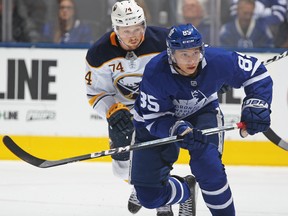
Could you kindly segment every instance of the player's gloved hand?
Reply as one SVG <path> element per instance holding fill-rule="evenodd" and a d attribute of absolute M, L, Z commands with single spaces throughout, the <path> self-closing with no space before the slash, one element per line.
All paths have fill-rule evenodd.
<path fill-rule="evenodd" d="M 246 129 L 248 134 L 253 135 L 259 132 L 263 132 L 267 131 L 270 126 L 271 121 L 270 118 L 270 113 L 271 113 L 269 104 L 263 100 L 255 98 L 250 98 L 243 101 L 242 107 L 241 122 L 244 122 L 246 125 Z"/>
<path fill-rule="evenodd" d="M 178 121 L 174 126 L 172 129 L 172 134 L 175 135 L 179 135 L 184 137 L 184 140 L 180 142 L 178 142 L 178 145 L 182 148 L 187 149 L 190 151 L 198 150 L 203 149 L 206 147 L 207 141 L 207 136 L 203 134 L 202 134 L 201 130 L 195 129 L 189 122 L 185 121 Z"/>
<path fill-rule="evenodd" d="M 108 123 L 108 127 L 110 142 L 110 148 L 114 148 L 127 146 L 131 144 L 132 139 L 132 135 L 134 131 L 134 126 L 132 120 L 132 115 L 129 110 L 124 104 L 120 103 L 115 103 L 117 104 L 112 105 L 106 115 Z M 124 161 L 129 159 L 130 152 L 125 152 L 127 153 L 123 153 L 110 156 L 116 160 Z"/>

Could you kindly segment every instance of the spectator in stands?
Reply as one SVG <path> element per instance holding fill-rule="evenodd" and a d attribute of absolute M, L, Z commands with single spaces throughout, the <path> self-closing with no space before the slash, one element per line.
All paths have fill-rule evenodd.
<path fill-rule="evenodd" d="M 210 43 L 210 25 L 209 20 L 205 18 L 205 14 L 203 6 L 199 1 L 200 0 L 181 0 L 181 17 L 179 21 L 180 24 L 184 24 L 191 23 L 195 27 L 201 32 L 204 43 Z"/>
<path fill-rule="evenodd" d="M 255 18 L 262 18 L 269 26 L 272 25 L 278 25 L 284 22 L 287 11 L 287 0 L 255 0 L 255 7 L 254 14 Z M 237 13 L 237 6 L 238 0 L 231 0 L 231 5 L 230 9 L 232 18 L 233 17 L 235 17 Z"/>
<path fill-rule="evenodd" d="M 199 25 L 203 19 L 204 13 L 201 3 L 197 0 L 182 0 L 182 6 L 181 8 L 183 20 L 184 23 L 192 23 L 195 27 Z"/>
<path fill-rule="evenodd" d="M 180 5 L 181 10 L 180 19 L 178 19 L 178 23 L 181 24 L 185 24 L 190 23 L 200 31 L 202 35 L 203 41 L 205 43 L 210 43 L 210 25 L 209 21 L 205 16 L 205 11 L 202 3 L 199 2 L 199 0 L 181 0 Z"/>
<path fill-rule="evenodd" d="M 275 41 L 275 47 L 282 48 L 288 48 L 288 22 L 287 20 L 279 26 L 279 34 L 277 34 L 274 41 Z"/>
<path fill-rule="evenodd" d="M 42 40 L 41 33 L 45 21 L 46 11 L 46 6 L 44 0 L 13 0 L 11 8 L 12 18 L 12 33 L 11 31 L 12 38 L 8 38 L 8 42 L 38 42 Z M 2 0 L 0 0 L 0 23 L 2 24 Z M 2 41 L 2 31 L 3 26 L 1 25 L 0 36 L 0 41 Z"/>
<path fill-rule="evenodd" d="M 76 10 L 76 6 L 74 0 L 58 0 L 58 19 L 53 23 L 47 23 L 44 27 L 43 34 L 44 38 L 46 38 L 45 42 L 64 43 L 93 43 L 93 34 L 91 28 L 86 24 L 81 21 L 77 18 Z"/>
<path fill-rule="evenodd" d="M 275 37 L 274 43 L 276 47 L 281 46 L 282 41 L 286 39 L 288 37 L 285 35 L 283 35 L 283 27 L 285 32 L 286 28 L 287 20 L 286 16 L 287 12 L 287 0 L 255 0 L 255 4 L 254 17 L 257 18 L 261 18 L 269 27 L 272 32 L 274 39 Z M 236 15 L 237 8 L 237 4 L 238 0 L 231 0 L 231 5 L 230 9 L 231 15 L 232 17 Z"/>
<path fill-rule="evenodd" d="M 237 14 L 234 20 L 223 25 L 220 32 L 220 45 L 228 47 L 250 48 L 273 47 L 273 37 L 271 32 L 268 26 L 265 21 L 259 18 L 257 19 L 253 17 L 253 13 L 255 8 L 255 0 L 239 0 L 237 6 Z"/>
<path fill-rule="evenodd" d="M 180 22 L 185 24 L 190 23 L 192 24 L 201 32 L 203 39 L 204 42 L 209 44 L 210 42 L 210 25 L 209 20 L 205 19 L 203 5 L 198 1 L 200 0 L 181 0 L 182 2 L 181 11 L 182 19 Z"/>

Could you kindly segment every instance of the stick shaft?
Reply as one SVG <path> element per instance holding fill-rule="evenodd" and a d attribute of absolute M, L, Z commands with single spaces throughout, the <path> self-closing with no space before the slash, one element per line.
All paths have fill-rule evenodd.
<path fill-rule="evenodd" d="M 11 152 L 24 161 L 30 164 L 40 168 L 47 168 L 66 164 L 96 158 L 127 152 L 137 150 L 163 145 L 183 140 L 183 137 L 177 136 L 173 136 L 165 138 L 139 143 L 134 145 L 130 145 L 125 147 L 120 147 L 93 153 L 63 159 L 55 160 L 48 160 L 39 158 L 32 155 L 24 150 L 14 142 L 12 138 L 8 136 L 3 136 L 3 142 L 5 145 Z M 202 131 L 205 134 L 209 135 L 225 131 L 227 131 L 243 127 L 243 123 L 236 123 L 238 124 L 227 126 L 223 126 L 214 128 L 206 129 Z"/>
<path fill-rule="evenodd" d="M 271 63 L 279 60 L 287 56 L 288 56 L 288 50 L 287 50 L 282 53 L 278 55 L 276 55 L 273 57 L 264 61 L 262 61 L 262 65 L 263 63 L 265 66 Z"/>

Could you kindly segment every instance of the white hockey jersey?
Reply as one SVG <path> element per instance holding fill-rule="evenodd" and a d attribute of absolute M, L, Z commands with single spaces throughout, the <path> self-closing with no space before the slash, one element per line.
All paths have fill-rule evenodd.
<path fill-rule="evenodd" d="M 106 118 L 106 114 L 109 108 L 115 103 L 120 102 L 126 105 L 131 109 L 139 92 L 139 86 L 145 66 L 152 57 L 166 49 L 166 37 L 168 33 L 168 30 L 164 28 L 154 27 L 149 26 L 146 30 L 144 40 L 138 48 L 132 51 L 126 51 L 120 46 L 115 33 L 113 32 L 108 32 L 93 45 L 88 51 L 86 57 L 86 72 L 85 76 L 87 95 L 90 105 L 96 110 L 97 114 L 103 118 Z"/>

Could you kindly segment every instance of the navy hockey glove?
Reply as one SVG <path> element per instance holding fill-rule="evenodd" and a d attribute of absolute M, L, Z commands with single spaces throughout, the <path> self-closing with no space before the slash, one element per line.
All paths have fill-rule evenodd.
<path fill-rule="evenodd" d="M 203 134 L 202 134 L 201 130 L 195 129 L 194 130 L 192 126 L 189 122 L 185 121 L 179 121 L 173 126 L 172 133 L 174 135 L 179 135 L 184 137 L 184 140 L 180 142 L 177 142 L 180 147 L 188 150 L 191 151 L 203 149 L 206 147 L 207 140 L 207 136 Z"/>
<path fill-rule="evenodd" d="M 269 107 L 270 107 L 268 103 L 260 99 L 252 98 L 250 98 L 243 101 L 242 107 L 241 122 L 244 122 L 246 125 L 246 129 L 248 133 L 248 134 L 253 135 L 259 132 L 263 132 L 267 131 L 270 126 L 270 122 L 271 122 L 270 118 L 270 114 L 271 112 Z"/>
<path fill-rule="evenodd" d="M 114 148 L 127 146 L 131 144 L 132 139 L 132 135 L 134 131 L 134 126 L 132 120 L 132 115 L 129 110 L 124 104 L 118 103 L 113 105 L 112 105 L 107 114 L 108 127 L 110 142 L 110 149 Z M 118 154 L 110 156 L 115 160 L 124 161 L 129 160 L 129 156 L 130 154 L 131 153 L 128 152 L 124 153 Z"/>

